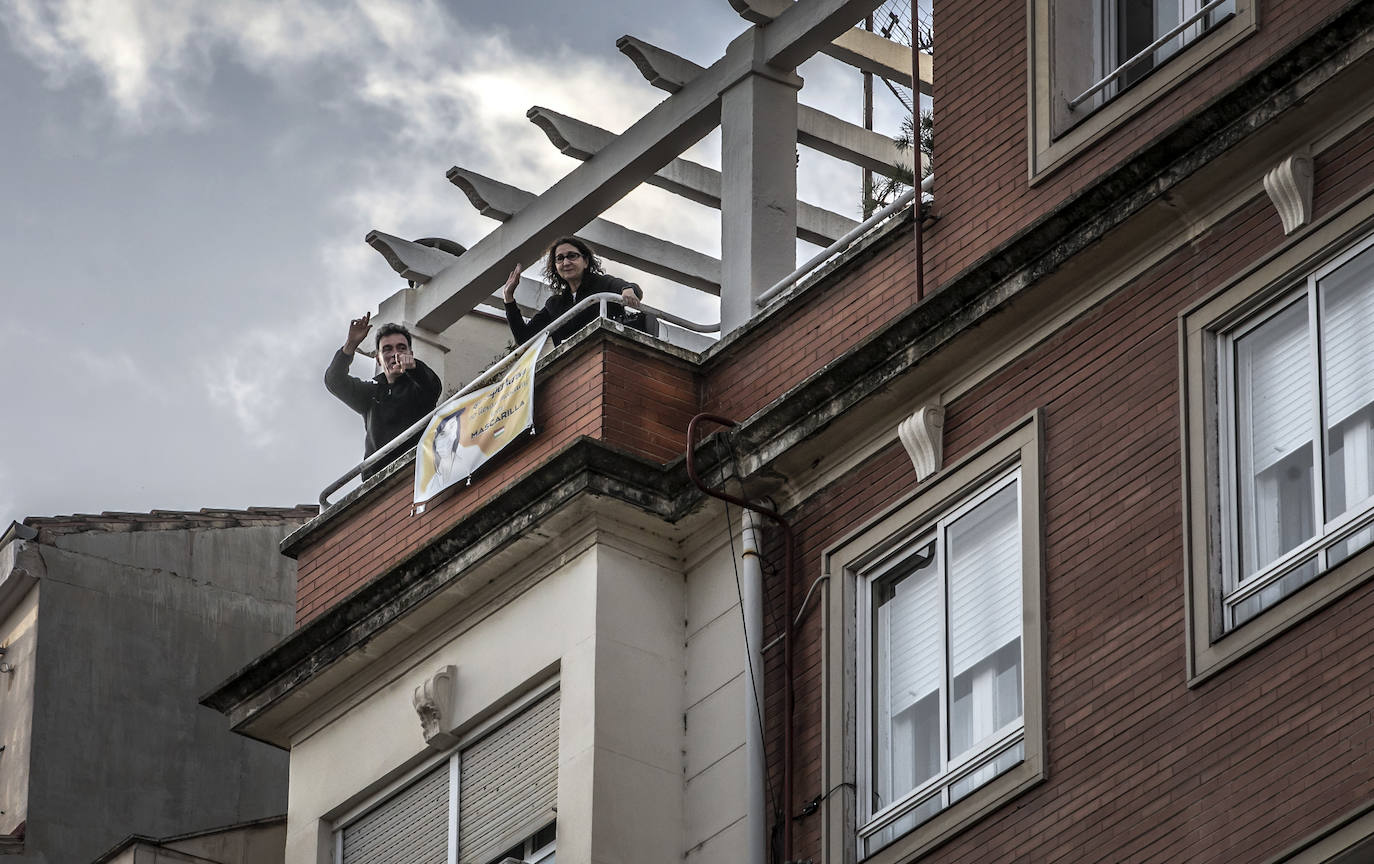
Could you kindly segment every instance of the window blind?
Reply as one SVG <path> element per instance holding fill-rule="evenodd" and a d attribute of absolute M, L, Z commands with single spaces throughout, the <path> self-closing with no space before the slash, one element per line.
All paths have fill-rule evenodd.
<path fill-rule="evenodd" d="M 1257 475 L 1310 441 L 1313 405 L 1308 345 L 1309 336 L 1306 303 L 1300 299 L 1237 342 L 1237 364 L 1240 428 L 1250 430 L 1251 475 Z"/>
<path fill-rule="evenodd" d="M 938 574 L 934 566 L 929 566 L 898 583 L 889 606 L 887 628 L 887 660 L 889 671 L 891 716 L 900 713 L 928 694 L 937 690 L 940 684 L 943 656 L 940 617 L 940 588 Z"/>
<path fill-rule="evenodd" d="M 449 797 L 449 765 L 446 761 L 342 830 L 342 864 L 447 864 Z"/>
<path fill-rule="evenodd" d="M 1374 402 L 1374 247 L 1361 254 L 1321 281 L 1323 367 L 1325 382 L 1327 426 L 1333 428 Z"/>
<path fill-rule="evenodd" d="M 1021 635 L 1021 559 L 1017 483 L 1012 483 L 951 524 L 948 530 L 951 665 L 953 675 L 957 676 Z"/>
<path fill-rule="evenodd" d="M 555 690 L 462 752 L 460 759 L 459 824 L 459 864 L 486 864 L 556 818 L 559 694 Z"/>

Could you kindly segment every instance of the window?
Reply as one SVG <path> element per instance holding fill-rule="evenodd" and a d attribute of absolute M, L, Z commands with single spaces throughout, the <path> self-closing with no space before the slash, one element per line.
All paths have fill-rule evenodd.
<path fill-rule="evenodd" d="M 1191 534 L 1190 589 L 1193 676 L 1240 654 L 1369 575 L 1374 533 L 1374 237 L 1365 237 L 1324 262 L 1277 281 L 1278 291 L 1263 291 L 1248 300 L 1241 285 L 1185 317 L 1185 364 L 1195 364 L 1199 375 L 1185 376 L 1190 474 L 1201 473 L 1202 484 L 1190 483 Z"/>
<path fill-rule="evenodd" d="M 862 573 L 869 663 L 862 678 L 868 685 L 865 751 L 869 760 L 866 826 L 860 830 L 864 852 L 874 851 L 1021 760 L 1022 715 L 1019 472 L 1011 471 L 962 506 L 937 519 L 891 556 Z"/>
<path fill-rule="evenodd" d="M 1030 178 L 1033 183 L 1196 72 L 1257 28 L 1256 0 L 1027 0 L 1032 24 L 1029 57 L 1031 83 L 1029 120 Z"/>
<path fill-rule="evenodd" d="M 1225 628 L 1245 622 L 1369 543 L 1374 510 L 1371 454 L 1374 418 L 1374 244 L 1308 277 L 1302 285 L 1218 339 L 1224 373 L 1219 379 L 1219 397 L 1228 426 L 1224 443 L 1228 471 L 1226 525 L 1236 528 L 1226 547 Z"/>
<path fill-rule="evenodd" d="M 437 762 L 431 761 L 335 824 L 335 861 L 341 864 L 500 864 L 511 859 L 529 864 L 555 864 L 559 693 L 555 690 L 543 694 L 494 726 L 479 731 Z"/>
<path fill-rule="evenodd" d="M 852 822 L 846 830 L 858 859 L 897 860 L 931 844 L 1042 777 L 1040 593 L 1037 417 L 1030 417 L 971 460 L 967 460 L 828 555 L 831 573 L 844 573 L 844 590 L 830 595 L 852 596 L 854 712 L 832 706 L 833 716 L 852 716 L 853 761 L 845 753 L 848 741 L 831 742 L 833 771 L 853 763 L 856 795 Z M 832 651 L 842 650 L 848 640 L 839 632 L 830 634 Z"/>
<path fill-rule="evenodd" d="M 1139 80 L 1235 11 L 1235 0 L 1098 0 L 1097 13 L 1100 23 L 1097 57 L 1097 79 L 1103 84 L 1094 107 Z M 1093 94 L 1085 93 L 1076 98 L 1093 99 Z"/>

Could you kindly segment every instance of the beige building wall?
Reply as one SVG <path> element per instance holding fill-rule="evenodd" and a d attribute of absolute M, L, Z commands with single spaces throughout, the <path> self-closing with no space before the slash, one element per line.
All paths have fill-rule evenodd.
<path fill-rule="evenodd" d="M 699 543 L 688 564 L 680 542 L 597 514 L 585 520 L 589 530 L 573 541 L 564 534 L 549 540 L 569 544 L 523 574 L 507 572 L 498 577 L 504 584 L 528 586 L 486 613 L 466 615 L 460 606 L 444 619 L 460 622 L 438 636 L 418 631 L 413 641 L 376 658 L 364 674 L 372 680 L 329 708 L 312 706 L 293 739 L 286 861 L 290 864 L 325 864 L 331 860 L 337 822 L 436 763 L 443 751 L 427 748 L 411 698 L 416 688 L 446 665 L 456 667 L 453 727 L 459 738 L 526 694 L 555 678 L 560 692 L 557 856 L 561 864 L 645 864 L 649 862 L 744 861 L 744 706 L 742 628 L 728 538 Z"/>

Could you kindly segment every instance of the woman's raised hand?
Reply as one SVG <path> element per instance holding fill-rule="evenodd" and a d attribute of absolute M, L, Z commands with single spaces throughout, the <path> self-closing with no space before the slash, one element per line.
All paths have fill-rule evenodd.
<path fill-rule="evenodd" d="M 522 265 L 516 262 L 503 287 L 503 296 L 504 302 L 509 303 L 514 301 L 515 297 L 515 288 L 519 284 Z"/>

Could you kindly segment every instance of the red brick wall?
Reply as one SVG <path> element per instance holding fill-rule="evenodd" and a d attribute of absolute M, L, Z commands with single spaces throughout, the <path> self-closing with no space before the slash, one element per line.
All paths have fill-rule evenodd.
<path fill-rule="evenodd" d="M 906 311 L 916 302 L 914 275 L 914 238 L 909 229 L 891 240 L 890 245 L 831 284 L 809 292 L 753 332 L 739 344 L 712 359 L 703 388 L 703 409 L 742 421 Z"/>
<path fill-rule="evenodd" d="M 832 284 L 809 294 L 730 350 L 714 359 L 700 376 L 685 363 L 629 343 L 606 341 L 576 351 L 542 374 L 536 384 L 536 435 L 478 473 L 472 486 L 450 492 L 417 516 L 409 515 L 413 475 L 408 471 L 372 494 L 315 543 L 299 553 L 297 624 L 310 620 L 340 598 L 413 553 L 489 497 L 582 434 L 600 438 L 620 448 L 666 463 L 682 453 L 687 422 L 698 409 L 744 420 L 905 311 L 914 299 L 910 233 L 902 232 L 888 246 Z M 1374 172 L 1374 136 L 1354 135 L 1317 159 L 1316 207 L 1319 215 L 1348 189 L 1369 182 Z M 1212 260 L 1201 258 L 1192 263 L 1200 278 L 1227 264 L 1227 254 L 1257 255 L 1270 240 L 1246 235 L 1249 248 L 1231 249 Z M 1271 229 L 1279 222 L 1273 210 L 1261 207 L 1258 219 Z"/>
<path fill-rule="evenodd" d="M 1159 137 L 1346 5 L 1345 0 L 1313 0 L 1309 3 L 1258 1 L 1259 31 L 1124 123 L 1032 189 L 1027 178 L 1027 24 L 1025 0 L 979 0 L 941 5 L 936 12 L 939 37 L 934 84 L 936 197 L 942 218 L 929 233 L 927 281 L 932 287 L 946 282 L 1146 144 Z"/>
<path fill-rule="evenodd" d="M 413 554 L 508 485 L 521 478 L 581 435 L 602 439 L 622 449 L 664 463 L 682 453 L 686 424 L 696 409 L 696 377 L 689 365 L 660 353 L 612 340 L 596 340 L 576 349 L 541 372 L 536 381 L 535 426 L 537 434 L 515 443 L 475 475 L 470 486 L 457 486 L 429 503 L 424 513 L 411 516 L 414 478 L 413 469 L 402 471 L 328 526 L 317 540 L 298 552 L 297 627 L 316 617 L 339 600 Z"/>
<path fill-rule="evenodd" d="M 944 426 L 947 464 L 969 453 L 1035 408 L 1043 409 L 1049 779 L 958 835 L 921 860 L 943 862 L 1034 861 L 1227 862 L 1263 860 L 1374 795 L 1374 663 L 1374 586 L 1366 586 L 1190 691 L 1186 684 L 1177 315 L 1283 241 L 1276 212 L 1262 195 L 1191 245 L 1156 265 L 1125 290 L 950 405 Z M 801 541 L 801 568 L 791 587 L 796 604 L 820 571 L 821 551 L 915 487 L 914 471 L 901 446 L 895 443 L 791 513 Z M 796 665 L 796 812 L 821 789 L 820 617 L 812 611 L 798 635 Z M 1366 129 L 1333 148 L 1318 164 L 1318 216 L 1374 183 L 1374 130 Z M 775 779 L 782 718 L 780 658 L 774 655 L 769 669 L 770 731 Z M 796 858 L 821 860 L 819 815 L 797 822 Z M 783 598 L 776 584 L 768 599 L 779 618 Z"/>

